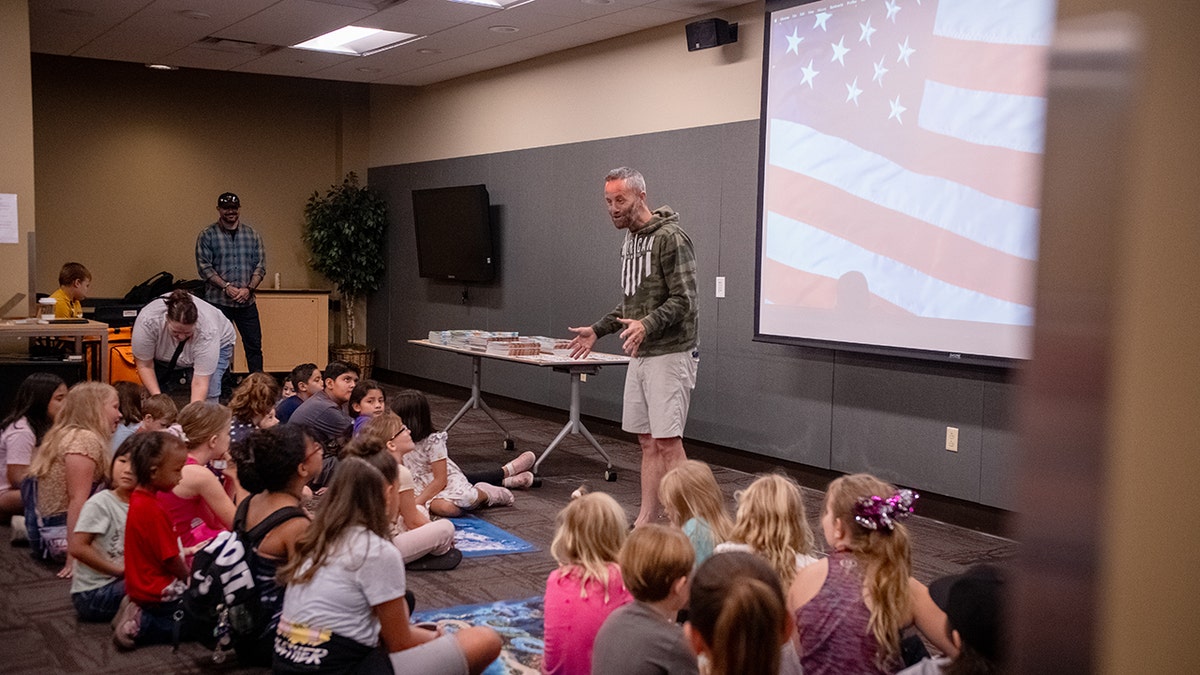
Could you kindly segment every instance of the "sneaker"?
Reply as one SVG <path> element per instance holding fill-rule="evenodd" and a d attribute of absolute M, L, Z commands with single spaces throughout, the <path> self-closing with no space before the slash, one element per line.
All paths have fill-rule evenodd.
<path fill-rule="evenodd" d="M 511 478 L 516 477 L 523 473 L 530 471 L 534 465 L 537 457 L 533 451 L 526 451 L 510 462 L 503 466 L 504 475 Z"/>
<path fill-rule="evenodd" d="M 11 543 L 16 544 L 28 541 L 28 537 L 25 518 L 21 515 L 13 515 L 11 521 Z"/>
<path fill-rule="evenodd" d="M 124 597 L 112 622 L 113 630 L 113 641 L 118 650 L 130 650 L 136 647 L 136 639 L 140 631 L 140 624 L 141 612 L 140 607 L 127 596 Z"/>
<path fill-rule="evenodd" d="M 515 499 L 511 491 L 503 487 L 494 486 L 487 483 L 480 482 L 473 486 L 487 497 L 486 506 L 509 506 L 513 504 Z"/>
<path fill-rule="evenodd" d="M 589 491 L 588 485 L 585 483 L 571 493 L 571 500 L 577 499 L 588 493 Z"/>
<path fill-rule="evenodd" d="M 535 479 L 534 474 L 528 471 L 525 471 L 503 480 L 503 487 L 510 489 L 527 489 L 533 486 Z"/>

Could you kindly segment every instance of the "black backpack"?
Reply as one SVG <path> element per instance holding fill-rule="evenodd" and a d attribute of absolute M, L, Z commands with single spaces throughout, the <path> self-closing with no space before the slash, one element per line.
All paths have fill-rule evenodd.
<path fill-rule="evenodd" d="M 249 531 L 245 531 L 245 522 L 250 498 L 246 498 L 239 506 L 236 512 L 232 531 L 221 532 L 194 556 L 189 584 L 182 598 L 185 614 L 202 626 L 213 626 L 218 653 L 226 643 L 221 638 L 228 635 L 231 639 L 256 634 L 261 631 L 267 618 L 261 611 L 259 590 L 248 562 L 248 552 L 259 545 L 263 538 L 279 525 L 294 518 L 308 516 L 300 507 L 286 507 L 278 509 Z"/>
<path fill-rule="evenodd" d="M 136 285 L 124 296 L 123 301 L 131 304 L 144 305 L 154 298 L 172 291 L 174 287 L 174 278 L 171 273 L 163 271 Z"/>

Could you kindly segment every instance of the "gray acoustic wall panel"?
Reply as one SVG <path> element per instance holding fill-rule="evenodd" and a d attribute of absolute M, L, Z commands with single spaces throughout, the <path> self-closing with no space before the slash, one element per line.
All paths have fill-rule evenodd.
<path fill-rule="evenodd" d="M 1012 475 L 1010 418 L 1003 412 L 1013 389 L 1003 378 L 953 366 L 753 341 L 759 123 L 750 121 L 573 144 L 370 169 L 369 181 L 389 202 L 388 264 L 384 288 L 369 299 L 369 343 L 378 348 L 380 368 L 465 386 L 471 383 L 470 359 L 410 345 L 406 340 L 425 337 L 430 329 L 478 328 L 567 337 L 566 327 L 592 323 L 619 301 L 618 256 L 623 234 L 613 227 L 604 208 L 602 176 L 623 163 L 646 175 L 650 205 L 671 204 L 694 243 L 698 261 L 701 364 L 686 436 L 780 459 L 844 471 L 869 470 L 907 485 L 993 505 L 1012 506 L 1002 498 Z M 466 285 L 418 278 L 411 208 L 411 190 L 476 183 L 487 184 L 496 220 L 499 274 L 495 283 Z M 483 391 L 566 410 L 570 384 L 566 376 L 527 366 L 484 361 Z M 619 421 L 624 369 L 610 366 L 581 387 L 583 414 Z M 941 451 L 948 423 L 960 426 L 959 453 Z M 726 298 L 717 300 L 714 286 L 717 275 L 726 277 Z M 598 344 L 602 351 L 619 352 L 617 337 L 607 337 Z"/>

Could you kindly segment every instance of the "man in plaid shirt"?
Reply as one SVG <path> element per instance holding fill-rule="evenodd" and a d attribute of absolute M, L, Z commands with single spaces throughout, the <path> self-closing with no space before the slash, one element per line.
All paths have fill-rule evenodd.
<path fill-rule="evenodd" d="M 261 328 L 254 292 L 265 277 L 265 251 L 262 240 L 251 226 L 240 221 L 240 198 L 235 194 L 227 191 L 218 197 L 217 207 L 219 219 L 201 232 L 197 238 L 195 251 L 198 273 L 205 282 L 205 300 L 217 307 L 235 324 L 241 337 L 249 372 L 263 371 L 263 362 Z"/>
<path fill-rule="evenodd" d="M 682 438 L 698 367 L 697 302 L 696 260 L 691 240 L 679 225 L 679 216 L 667 205 L 651 211 L 646 202 L 646 185 L 641 173 L 624 166 L 609 173 L 605 179 L 605 198 L 613 225 L 626 232 L 621 254 L 623 300 L 607 315 L 591 326 L 568 328 L 576 335 L 572 342 L 572 357 L 586 357 L 599 337 L 620 331 L 623 351 L 632 358 L 626 373 L 622 421 L 622 430 L 637 434 L 642 451 L 641 506 L 635 525 L 658 520 L 660 513 L 658 489 L 662 476 L 686 459 Z"/>

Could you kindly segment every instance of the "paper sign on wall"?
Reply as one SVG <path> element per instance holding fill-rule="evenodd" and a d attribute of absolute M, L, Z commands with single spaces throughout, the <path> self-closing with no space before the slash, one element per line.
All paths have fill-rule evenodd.
<path fill-rule="evenodd" d="M 15 244 L 19 242 L 17 194 L 0 194 L 0 243 L 10 243 Z"/>

